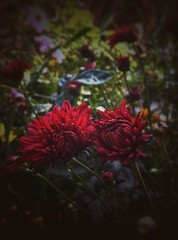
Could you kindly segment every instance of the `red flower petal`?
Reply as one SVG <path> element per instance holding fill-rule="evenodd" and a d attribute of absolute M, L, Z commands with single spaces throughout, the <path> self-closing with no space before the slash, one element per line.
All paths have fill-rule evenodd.
<path fill-rule="evenodd" d="M 136 161 L 140 157 L 145 156 L 145 154 L 140 151 L 140 147 L 143 143 L 147 141 L 150 136 L 149 134 L 145 134 L 141 131 L 146 127 L 147 123 L 142 120 L 142 116 L 138 114 L 136 117 L 132 118 L 130 110 L 125 99 L 121 103 L 119 107 L 113 110 L 107 109 L 106 112 L 99 112 L 101 119 L 95 121 L 95 126 L 97 134 L 95 142 L 97 146 L 97 150 L 101 160 L 120 160 L 124 164 L 128 164 L 132 161 Z"/>
<path fill-rule="evenodd" d="M 21 161 L 30 162 L 36 167 L 40 167 L 43 168 L 47 167 L 54 162 L 59 160 L 62 161 L 67 161 L 78 154 L 84 149 L 92 143 L 92 133 L 94 129 L 91 119 L 92 119 L 92 112 L 90 108 L 88 108 L 86 104 L 82 104 L 78 107 L 71 107 L 70 101 L 65 101 L 60 108 L 54 106 L 53 110 L 44 116 L 37 119 L 27 124 L 27 135 L 19 138 L 20 145 L 19 149 L 20 157 Z"/>

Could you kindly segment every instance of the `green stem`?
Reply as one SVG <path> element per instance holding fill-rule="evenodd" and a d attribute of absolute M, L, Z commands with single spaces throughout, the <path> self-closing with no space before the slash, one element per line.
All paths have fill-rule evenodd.
<path fill-rule="evenodd" d="M 139 167 L 137 163 L 136 161 L 134 164 L 136 171 L 137 176 L 140 183 L 142 187 L 146 197 L 151 208 L 154 216 L 157 220 L 157 215 L 154 208 L 153 204 L 148 193 L 148 191 L 144 181 L 142 177 L 141 173 L 139 169 Z"/>
<path fill-rule="evenodd" d="M 161 143 L 164 153 L 166 159 L 170 167 L 172 174 L 174 173 L 172 163 L 171 165 L 171 160 L 168 153 L 165 143 L 163 136 L 161 139 Z"/>
<path fill-rule="evenodd" d="M 103 53 L 104 55 L 108 57 L 108 59 L 111 59 L 109 60 L 114 61 L 114 59 L 112 55 L 105 49 L 101 46 L 98 46 L 98 50 L 99 48 Z"/>
<path fill-rule="evenodd" d="M 12 89 L 12 87 L 2 84 L 0 84 L 0 87 L 2 87 L 6 89 Z M 2 91 L 1 94 L 3 97 Z M 15 89 L 17 89 L 16 87 Z M 13 86 L 13 88 L 14 88 L 14 87 Z"/>
<path fill-rule="evenodd" d="M 81 182 L 81 184 L 82 182 L 84 186 L 96 197 L 107 210 L 108 211 L 110 212 L 110 209 L 108 207 L 105 203 L 93 189 L 87 184 L 84 180 L 75 170 L 69 162 L 67 163 L 69 168 L 72 172 Z"/>
<path fill-rule="evenodd" d="M 28 96 L 28 93 L 24 88 L 22 84 L 20 84 L 20 89 L 21 87 L 22 92 L 24 95 L 26 100 L 30 107 L 32 111 L 35 115 L 36 117 L 36 112 L 35 112 L 31 103 Z M 12 87 L 2 84 L 0 84 L 0 86 L 6 89 L 12 89 Z M 18 90 L 16 87 L 15 89 L 18 91 Z"/>
<path fill-rule="evenodd" d="M 37 172 L 32 171 L 32 170 L 27 168 L 26 171 L 28 173 L 30 173 L 34 175 L 44 181 L 50 186 L 59 194 L 67 201 L 76 207 L 81 210 L 81 211 L 86 213 L 86 210 L 81 207 L 74 201 L 70 198 L 57 187 L 50 181 L 47 178 L 41 174 Z"/>
<path fill-rule="evenodd" d="M 127 90 L 129 95 L 130 95 L 130 89 L 128 84 L 126 72 L 124 72 L 123 75 L 124 75 L 124 79 Z M 135 115 L 135 110 L 134 105 L 131 99 L 131 103 L 133 111 L 134 117 Z"/>
<path fill-rule="evenodd" d="M 130 93 L 130 89 L 128 84 L 126 72 L 124 72 L 123 75 L 124 75 L 124 79 L 125 83 L 128 93 Z"/>
<path fill-rule="evenodd" d="M 8 190 L 17 197 L 21 199 L 23 199 L 23 196 L 18 193 L 17 191 L 12 188 L 11 184 L 8 184 Z"/>
<path fill-rule="evenodd" d="M 109 104 L 108 98 L 109 100 L 109 95 L 108 97 L 107 93 L 102 85 L 100 85 L 100 89 L 102 94 L 103 94 L 104 100 L 106 101 L 107 107 L 110 107 L 110 103 L 112 104 L 111 100 L 110 102 Z"/>
<path fill-rule="evenodd" d="M 84 164 L 75 158 L 73 156 L 73 161 L 77 163 L 87 170 L 89 172 L 95 176 L 100 180 L 104 187 L 107 193 L 109 191 L 107 190 L 106 189 L 105 184 L 103 180 L 92 170 L 89 168 Z M 121 207 L 119 203 L 118 204 L 118 205 L 120 209 L 122 212 L 123 213 L 126 215 L 127 215 L 126 211 Z M 110 190 L 109 192 L 111 194 L 112 194 Z"/>
<path fill-rule="evenodd" d="M 133 44 L 133 46 L 136 56 L 138 59 L 140 66 L 143 78 L 143 82 L 145 89 L 146 100 L 145 105 L 148 110 L 148 118 L 150 129 L 152 129 L 151 122 L 151 118 L 150 103 L 150 98 L 149 94 L 148 85 L 145 73 L 144 66 L 143 62 L 138 51 L 137 47 Z"/>
<path fill-rule="evenodd" d="M 35 117 L 37 117 L 37 115 L 32 105 L 30 100 L 29 99 L 28 95 L 22 84 L 20 84 L 21 89 L 23 94 L 24 94 L 26 100 L 32 112 L 34 113 Z"/>
<path fill-rule="evenodd" d="M 31 94 L 33 89 L 34 89 L 33 87 L 34 85 L 40 77 L 44 69 L 48 64 L 49 60 L 50 62 L 51 56 L 50 57 L 51 53 L 50 51 L 50 55 L 48 52 L 48 54 L 42 65 L 38 71 L 39 72 L 36 72 L 34 77 L 32 79 L 29 85 L 29 93 Z"/>
<path fill-rule="evenodd" d="M 5 140 L 6 156 L 8 156 L 9 155 L 10 139 L 9 140 L 10 136 L 10 133 L 13 127 L 14 122 L 16 114 L 16 109 L 14 108 L 10 108 L 9 111 L 8 117 L 4 125 L 5 127 Z"/>
<path fill-rule="evenodd" d="M 73 157 L 73 161 L 76 162 L 76 163 L 84 168 L 89 172 L 98 178 L 103 185 L 105 185 L 104 181 L 92 170 L 80 161 Z"/>
<path fill-rule="evenodd" d="M 39 98 L 43 98 L 49 100 L 50 100 L 50 96 L 42 95 L 43 94 L 34 93 L 34 96 Z M 12 89 L 12 87 L 6 85 L 2 84 L 0 84 L 0 87 L 7 89 Z M 26 94 L 29 94 L 29 92 L 25 90 Z M 18 91 L 18 88 L 13 87 L 15 89 Z M 3 94 L 1 93 L 0 93 L 1 95 Z"/>
<path fill-rule="evenodd" d="M 142 163 L 141 167 L 145 173 L 152 183 L 153 189 L 154 187 L 155 196 L 157 196 L 156 189 L 156 187 L 160 189 L 162 191 L 164 191 L 164 187 L 153 178 L 143 165 Z"/>

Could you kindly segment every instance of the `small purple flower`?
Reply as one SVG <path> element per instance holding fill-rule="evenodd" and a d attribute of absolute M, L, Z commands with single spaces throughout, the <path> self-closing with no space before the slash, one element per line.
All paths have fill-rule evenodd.
<path fill-rule="evenodd" d="M 22 112 L 26 110 L 27 106 L 26 104 L 24 95 L 16 90 L 15 88 L 11 88 L 9 94 L 10 92 L 10 103 L 13 104 L 14 104 L 14 105 L 18 110 L 22 111 Z"/>
<path fill-rule="evenodd" d="M 50 49 L 54 48 L 55 45 L 54 44 L 51 38 L 45 35 L 38 35 L 40 36 L 35 36 L 34 39 L 35 43 L 36 41 L 39 46 L 39 51 L 42 53 L 47 53 Z"/>
<path fill-rule="evenodd" d="M 55 47 L 55 45 L 52 39 L 49 37 L 45 35 L 34 36 L 34 40 L 39 46 L 39 51 L 42 53 L 46 53 L 51 49 Z M 61 63 L 63 61 L 64 57 L 64 55 L 60 49 L 55 50 L 52 54 L 52 57 L 55 58 L 58 63 Z"/>
<path fill-rule="evenodd" d="M 48 24 L 48 20 L 46 16 L 46 14 L 43 10 L 43 9 L 38 6 L 28 6 L 27 10 L 28 14 L 27 16 L 29 23 L 34 30 L 38 33 L 42 33 L 43 31 L 47 29 Z"/>
<path fill-rule="evenodd" d="M 24 99 L 24 95 L 19 92 L 14 88 L 11 88 L 10 90 L 11 98 L 12 102 L 16 103 L 19 102 L 24 101 L 25 97 Z"/>

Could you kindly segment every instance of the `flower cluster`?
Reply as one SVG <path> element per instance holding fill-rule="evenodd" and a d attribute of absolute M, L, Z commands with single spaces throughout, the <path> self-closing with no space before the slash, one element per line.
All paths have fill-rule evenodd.
<path fill-rule="evenodd" d="M 129 231 L 129 236 L 121 239 L 156 239 L 145 232 L 145 226 L 155 231 L 154 219 L 159 227 L 175 224 L 171 213 L 177 218 L 178 213 L 173 209 L 178 209 L 178 158 L 178 130 L 177 65 L 178 61 L 177 46 L 177 37 L 171 30 L 167 35 L 165 31 L 169 24 L 177 26 L 173 21 L 177 15 L 176 9 L 169 12 L 170 4 L 163 4 L 162 8 L 153 1 L 138 1 L 142 4 L 134 5 L 134 1 L 115 1 L 112 5 L 107 1 L 64 1 L 32 1 L 24 3 L 19 0 L 19 6 L 13 1 L 3 4 L 2 19 L 5 24 L 0 32 L 1 55 L 0 60 L 0 176 L 0 221 L 1 235 L 11 232 L 13 237 L 24 229 L 25 233 L 33 231 L 41 240 L 48 232 L 50 239 L 62 230 L 66 240 L 68 232 L 79 239 L 92 239 L 94 235 L 106 239 L 113 239 L 116 234 L 125 236 Z M 161 20 L 161 30 L 156 12 Z M 93 234 L 91 230 L 97 230 L 97 234 Z M 92 234 L 85 237 L 84 232 Z M 98 23 L 93 19 L 97 15 Z M 162 9 L 167 10 L 165 15 Z M 156 238 L 162 237 L 156 234 Z"/>
<path fill-rule="evenodd" d="M 28 123 L 27 135 L 20 138 L 20 147 L 19 151 L 21 160 L 27 162 L 32 162 L 35 167 L 47 167 L 57 161 L 68 161 L 72 159 L 72 157 L 77 156 L 82 150 L 95 143 L 97 147 L 97 151 L 101 160 L 120 160 L 121 163 L 128 164 L 132 161 L 136 161 L 140 157 L 146 156 L 140 149 L 140 147 L 150 136 L 142 132 L 147 123 L 142 121 L 142 115 L 137 115 L 136 117 L 132 118 L 129 108 L 126 105 L 126 100 L 123 100 L 120 106 L 113 111 L 108 109 L 106 112 L 99 111 L 100 120 L 92 120 L 91 109 L 87 107 L 86 102 L 77 107 L 72 108 L 69 101 L 65 101 L 59 109 L 56 105 L 51 112 L 49 112 L 44 116 L 39 117 L 38 119 Z"/>

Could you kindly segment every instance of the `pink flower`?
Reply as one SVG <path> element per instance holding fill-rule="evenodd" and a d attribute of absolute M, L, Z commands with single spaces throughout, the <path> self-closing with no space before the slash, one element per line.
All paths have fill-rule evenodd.
<path fill-rule="evenodd" d="M 48 24 L 48 20 L 44 11 L 38 6 L 29 6 L 27 10 L 28 12 L 28 20 L 32 28 L 38 33 L 42 33 L 43 31 L 47 29 Z"/>
<path fill-rule="evenodd" d="M 96 67 L 96 62 L 95 61 L 93 62 L 89 62 L 85 63 L 84 68 L 86 70 L 95 69 Z"/>
<path fill-rule="evenodd" d="M 34 36 L 34 40 L 39 46 L 39 50 L 41 53 L 45 53 L 49 52 L 49 50 L 54 48 L 55 46 L 53 40 L 49 37 L 45 35 Z M 55 58 L 58 63 L 61 63 L 63 61 L 64 57 L 64 55 L 60 49 L 55 50 L 52 54 L 52 57 Z"/>
<path fill-rule="evenodd" d="M 39 46 L 39 51 L 42 53 L 46 53 L 51 49 L 55 47 L 54 43 L 53 43 L 52 39 L 45 35 L 38 35 L 40 36 L 35 36 L 34 39 L 35 43 L 36 41 Z"/>
<path fill-rule="evenodd" d="M 60 161 L 68 161 L 72 159 L 72 157 L 77 156 L 80 152 L 91 144 L 92 144 L 91 135 L 94 129 L 92 122 L 92 110 L 84 103 L 77 107 L 71 107 L 69 101 L 65 101 L 60 108 L 54 106 L 53 110 L 45 115 L 46 116 L 41 116 L 31 122 L 27 126 L 27 135 L 20 137 L 20 147 L 18 151 L 20 154 L 20 159 L 25 162 L 31 162 L 34 167 L 46 168 L 55 162 Z"/>
<path fill-rule="evenodd" d="M 146 156 L 140 148 L 142 144 L 146 142 L 150 136 L 150 135 L 143 133 L 143 131 L 147 124 L 146 122 L 142 121 L 142 117 L 139 113 L 136 117 L 132 117 L 129 107 L 126 104 L 125 98 L 121 103 L 119 107 L 113 110 L 107 109 L 106 112 L 98 111 L 101 118 L 100 120 L 96 120 L 96 125 L 97 137 L 95 142 L 97 146 L 97 150 L 99 154 L 101 160 L 109 160 L 113 161 L 118 160 L 123 164 L 126 165 L 137 160 L 141 157 L 145 157 Z"/>

